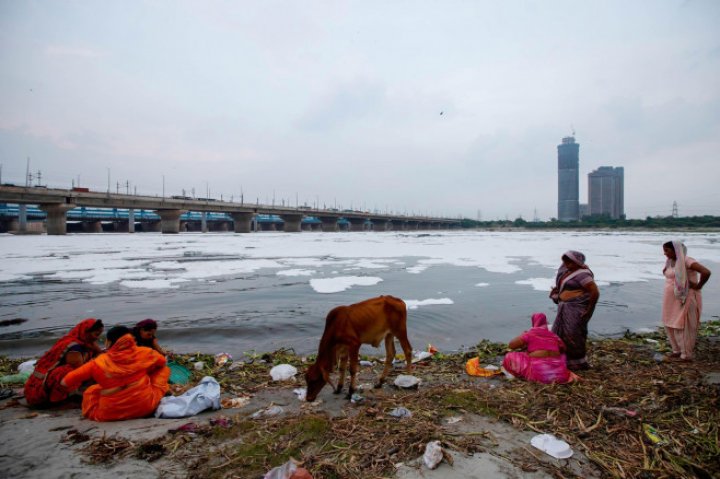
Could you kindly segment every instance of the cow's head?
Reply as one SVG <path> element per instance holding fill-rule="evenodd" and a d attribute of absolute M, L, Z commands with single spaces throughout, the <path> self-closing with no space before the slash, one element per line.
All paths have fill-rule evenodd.
<path fill-rule="evenodd" d="M 305 376 L 307 387 L 306 400 L 310 402 L 314 401 L 322 389 L 329 380 L 329 374 L 325 367 L 323 368 L 316 362 L 307 369 Z"/>

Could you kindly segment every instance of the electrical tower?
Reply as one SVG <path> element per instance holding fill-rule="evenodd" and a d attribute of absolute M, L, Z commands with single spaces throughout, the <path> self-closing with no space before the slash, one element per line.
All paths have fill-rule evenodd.
<path fill-rule="evenodd" d="M 673 218 L 677 218 L 678 216 L 678 206 L 677 201 L 674 201 L 673 203 L 672 212 L 672 216 Z"/>

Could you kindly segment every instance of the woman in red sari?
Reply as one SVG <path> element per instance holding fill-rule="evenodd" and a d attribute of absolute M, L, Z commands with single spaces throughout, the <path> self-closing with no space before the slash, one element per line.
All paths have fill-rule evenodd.
<path fill-rule="evenodd" d="M 68 374 L 61 383 L 69 390 L 74 390 L 85 381 L 92 379 L 97 383 L 88 388 L 83 395 L 82 410 L 83 416 L 96 421 L 113 421 L 145 417 L 152 414 L 169 388 L 168 383 L 170 372 L 163 355 L 152 349 L 137 346 L 130 330 L 122 325 L 111 329 L 107 335 L 109 346 L 108 351 Z"/>
<path fill-rule="evenodd" d="M 103 331 L 103 324 L 100 319 L 88 318 L 79 323 L 71 331 L 56 342 L 38 361 L 33 372 L 25 383 L 24 390 L 25 397 L 29 406 L 36 407 L 51 406 L 62 402 L 68 398 L 69 392 L 59 384 L 66 374 L 83 364 L 101 352 L 97 341 Z"/>

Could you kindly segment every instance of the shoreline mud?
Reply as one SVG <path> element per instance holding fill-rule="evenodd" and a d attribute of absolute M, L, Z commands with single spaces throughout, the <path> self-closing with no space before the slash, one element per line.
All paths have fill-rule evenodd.
<path fill-rule="evenodd" d="M 315 403 L 302 402 L 294 391 L 305 386 L 301 375 L 313 358 L 296 356 L 291 349 L 246 356 L 216 367 L 212 355 L 176 356 L 176 361 L 186 364 L 194 372 L 189 386 L 173 386 L 176 394 L 196 383 L 202 376 L 211 375 L 220 382 L 226 406 L 236 399 L 235 406 L 182 419 L 145 419 L 101 424 L 81 418 L 79 409 L 29 410 L 18 395 L 0 401 L 0 468 L 11 477 L 119 477 L 258 478 L 291 458 L 300 461 L 314 478 L 398 477 L 403 479 L 493 477 L 507 478 L 592 477 L 719 477 L 719 463 L 720 321 L 703 322 L 694 363 L 666 362 L 662 355 L 667 349 L 662 331 L 592 341 L 589 350 L 593 369 L 583 372 L 581 382 L 569 385 L 543 385 L 498 377 L 478 378 L 465 374 L 465 361 L 478 356 L 483 364 L 499 364 L 506 345 L 484 341 L 468 352 L 436 355 L 416 363 L 413 374 L 422 381 L 417 389 L 398 389 L 391 384 L 397 374 L 405 374 L 400 364 L 382 389 L 369 386 L 381 367 L 378 358 L 364 357 L 375 365 L 361 368 L 359 382 L 363 389 L 353 403 L 326 386 Z M 574 453 L 570 459 L 556 459 L 530 445 L 532 437 L 547 432 L 568 443 Z M 421 461 L 427 443 L 439 440 L 444 458 L 436 469 L 430 470 Z M 276 364 L 293 364 L 300 372 L 290 381 L 272 382 L 268 371 Z M 20 360 L 3 358 L 0 365 L 2 375 L 14 373 Z M 396 418 L 388 413 L 401 406 L 411 412 L 412 417 Z M 275 414 L 255 418 L 251 415 L 271 407 Z M 207 367 L 195 372 L 191 363 L 203 361 Z M 18 384 L 13 392 L 23 392 Z"/>

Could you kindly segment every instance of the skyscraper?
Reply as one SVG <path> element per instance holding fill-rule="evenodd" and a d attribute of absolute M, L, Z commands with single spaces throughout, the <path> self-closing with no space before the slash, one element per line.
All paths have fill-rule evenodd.
<path fill-rule="evenodd" d="M 624 168 L 603 166 L 588 174 L 588 183 L 589 211 L 590 215 L 606 215 L 613 219 L 618 219 L 624 217 Z"/>
<path fill-rule="evenodd" d="M 574 136 L 570 136 L 562 139 L 562 143 L 557 146 L 558 152 L 558 221 L 579 221 L 579 144 L 575 142 Z"/>

